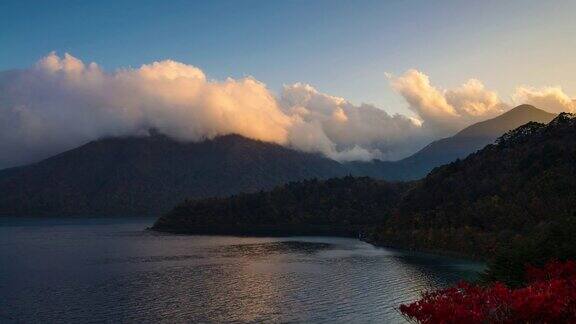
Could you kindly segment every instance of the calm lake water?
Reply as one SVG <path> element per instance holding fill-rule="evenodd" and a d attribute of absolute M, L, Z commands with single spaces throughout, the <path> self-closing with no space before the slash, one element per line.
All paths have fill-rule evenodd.
<path fill-rule="evenodd" d="M 482 268 L 482 264 L 436 256 L 408 254 L 388 249 L 378 248 L 353 239 L 318 237 L 264 238 L 218 236 L 190 236 L 153 233 L 143 230 L 153 223 L 153 219 L 0 219 L 0 322 L 51 322 L 64 323 L 97 322 L 390 322 L 404 322 L 397 309 L 400 304 L 416 299 L 422 291 L 445 286 L 461 279 L 473 279 Z"/>

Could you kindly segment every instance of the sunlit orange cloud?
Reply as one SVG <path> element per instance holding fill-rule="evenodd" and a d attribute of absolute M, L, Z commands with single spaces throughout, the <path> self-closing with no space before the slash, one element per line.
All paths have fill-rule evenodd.
<path fill-rule="evenodd" d="M 547 110 L 550 112 L 560 113 L 561 112 L 576 112 L 576 101 L 572 99 L 567 95 L 564 92 L 560 86 L 537 88 L 525 86 L 519 86 L 512 96 L 514 102 L 518 104 L 527 103 Z"/>

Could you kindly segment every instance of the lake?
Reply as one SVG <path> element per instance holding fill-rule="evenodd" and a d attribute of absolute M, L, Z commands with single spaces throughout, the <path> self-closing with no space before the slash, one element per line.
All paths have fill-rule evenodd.
<path fill-rule="evenodd" d="M 0 218 L 0 322 L 49 322 L 68 323 L 91 322 L 357 322 L 404 322 L 397 309 L 400 304 L 416 299 L 422 291 L 446 286 L 463 279 L 474 279 L 484 266 L 480 263 L 430 255 L 409 253 L 376 247 L 354 239 L 326 237 L 300 237 L 278 238 L 217 236 L 190 236 L 155 233 L 143 230 L 153 223 L 153 219 L 120 218 L 112 219 L 22 219 Z"/>

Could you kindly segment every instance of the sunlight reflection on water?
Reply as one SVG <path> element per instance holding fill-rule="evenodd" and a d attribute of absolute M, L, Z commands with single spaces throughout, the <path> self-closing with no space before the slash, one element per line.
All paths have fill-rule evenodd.
<path fill-rule="evenodd" d="M 353 239 L 318 237 L 262 238 L 219 236 L 191 236 L 162 234 L 142 231 L 154 221 L 149 219 L 27 220 L 2 219 L 0 226 L 0 322 L 81 322 L 96 321 L 151 322 L 395 322 L 404 321 L 397 311 L 398 304 L 416 299 L 423 290 L 445 286 L 463 278 L 472 279 L 482 265 L 467 261 L 423 255 L 409 255 L 393 250 L 378 248 Z"/>

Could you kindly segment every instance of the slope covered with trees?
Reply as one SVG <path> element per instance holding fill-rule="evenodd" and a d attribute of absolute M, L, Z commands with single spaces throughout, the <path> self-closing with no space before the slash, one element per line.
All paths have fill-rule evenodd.
<path fill-rule="evenodd" d="M 289 183 L 276 188 L 272 191 L 247 194 L 241 194 L 226 198 L 214 198 L 194 200 L 187 200 L 159 219 L 152 229 L 163 231 L 193 233 L 264 234 L 270 235 L 275 234 L 283 235 L 290 234 L 323 234 L 356 235 L 374 225 L 382 223 L 390 214 L 409 184 L 401 183 L 391 183 L 365 178 L 356 178 L 349 176 L 342 178 L 337 178 L 321 181 L 316 179 Z"/>
<path fill-rule="evenodd" d="M 560 115 L 547 125 L 536 123 L 529 123 L 505 134 L 497 142 L 463 160 L 459 160 L 436 169 L 409 191 L 393 216 L 378 230 L 374 231 L 372 239 L 382 244 L 429 250 L 452 251 L 466 255 L 489 256 L 497 249 L 517 241 L 526 240 L 530 236 L 574 215 L 576 207 L 576 120 L 573 115 L 565 113 Z"/>

